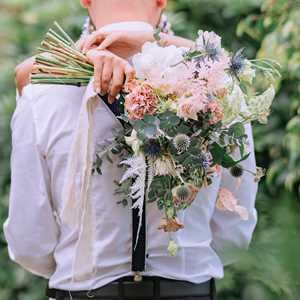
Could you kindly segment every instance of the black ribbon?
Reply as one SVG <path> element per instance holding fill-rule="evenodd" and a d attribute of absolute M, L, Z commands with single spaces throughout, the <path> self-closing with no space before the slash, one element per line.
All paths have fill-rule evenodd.
<path fill-rule="evenodd" d="M 142 222 L 137 243 L 136 243 L 139 224 L 139 208 L 132 209 L 132 272 L 142 272 L 145 270 L 146 250 L 146 205 L 144 200 L 143 209 Z M 116 100 L 111 104 L 108 101 L 107 96 L 100 96 L 100 97 L 114 114 L 117 117 L 121 115 L 124 111 L 124 103 Z M 132 204 L 135 203 L 134 199 Z"/>

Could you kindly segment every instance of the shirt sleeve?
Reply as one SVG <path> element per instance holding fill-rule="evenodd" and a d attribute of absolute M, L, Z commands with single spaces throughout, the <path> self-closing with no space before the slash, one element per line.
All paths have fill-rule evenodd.
<path fill-rule="evenodd" d="M 255 207 L 255 202 L 258 185 L 254 180 L 253 174 L 244 171 L 242 176 L 238 179 L 232 176 L 227 169 L 223 169 L 220 186 L 220 189 L 223 188 L 229 189 L 238 201 L 238 204 L 246 208 L 249 214 L 249 218 L 247 220 L 243 220 L 238 214 L 232 212 L 222 211 L 216 208 L 211 221 L 211 227 L 213 239 L 212 246 L 216 251 L 220 257 L 224 265 L 234 262 L 236 251 L 231 251 L 238 249 L 247 249 L 251 240 L 257 221 L 257 213 Z M 249 143 L 248 147 L 248 151 L 251 152 L 250 156 L 244 161 L 241 164 L 243 168 L 252 172 L 256 173 L 256 162 L 254 148 L 252 129 L 250 124 L 246 124 L 245 128 Z"/>
<path fill-rule="evenodd" d="M 11 186 L 9 202 L 9 215 L 4 225 L 4 232 L 8 245 L 8 251 L 11 259 L 33 274 L 47 278 L 51 276 L 55 268 L 55 262 L 53 256 L 53 252 L 57 243 L 58 235 L 58 226 L 55 219 L 52 208 L 49 189 L 49 175 L 45 159 L 41 153 L 36 138 L 36 129 L 30 101 L 28 94 L 20 97 L 17 102 L 17 107 L 15 111 L 11 122 L 12 136 L 11 175 Z"/>

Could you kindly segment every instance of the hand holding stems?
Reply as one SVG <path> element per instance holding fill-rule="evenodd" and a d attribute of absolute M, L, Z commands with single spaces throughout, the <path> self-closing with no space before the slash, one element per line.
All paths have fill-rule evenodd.
<path fill-rule="evenodd" d="M 125 80 L 128 80 L 134 77 L 134 70 L 127 61 L 106 50 L 104 51 L 92 49 L 86 53 L 89 61 L 94 65 L 94 73 L 95 77 L 94 86 L 95 91 L 104 95 L 109 94 L 108 101 L 111 103 L 116 97 L 120 92 L 123 86 Z M 35 56 L 27 59 L 23 62 L 18 65 L 15 69 L 15 78 L 16 86 L 20 96 L 22 95 L 22 90 L 29 82 L 30 75 L 34 70 Z"/>
<path fill-rule="evenodd" d="M 109 103 L 112 103 L 116 97 L 121 91 L 125 80 L 129 80 L 134 78 L 135 74 L 134 70 L 130 64 L 125 60 L 119 57 L 111 52 L 107 50 L 99 50 L 95 48 L 86 52 L 88 59 L 94 66 L 94 88 L 96 92 L 102 95 L 108 94 L 108 99 Z"/>

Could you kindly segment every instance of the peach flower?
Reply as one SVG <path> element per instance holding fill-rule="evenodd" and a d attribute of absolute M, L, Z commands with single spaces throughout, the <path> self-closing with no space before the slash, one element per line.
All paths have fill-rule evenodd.
<path fill-rule="evenodd" d="M 146 115 L 150 115 L 154 114 L 157 109 L 158 100 L 151 86 L 147 84 L 141 84 L 133 88 L 132 92 L 125 97 L 125 109 L 128 114 L 128 118 L 135 120 L 142 119 Z"/>
<path fill-rule="evenodd" d="M 198 114 L 200 111 L 204 111 L 206 105 L 206 101 L 207 101 L 205 96 L 199 93 L 200 94 L 195 94 L 190 96 L 190 97 L 185 98 L 185 97 L 181 98 L 178 103 L 177 115 L 181 118 L 182 118 L 186 121 L 189 119 L 198 120 Z"/>
<path fill-rule="evenodd" d="M 212 100 L 208 103 L 207 108 L 207 110 L 211 112 L 212 116 L 212 117 L 209 121 L 210 124 L 214 124 L 220 121 L 224 118 L 224 115 L 221 107 L 216 100 Z"/>
<path fill-rule="evenodd" d="M 161 230 L 161 229 L 165 231 L 166 232 L 175 232 L 179 230 L 184 228 L 184 225 L 179 222 L 176 218 L 163 218 L 160 225 L 159 225 L 158 229 Z"/>
<path fill-rule="evenodd" d="M 248 212 L 246 208 L 239 205 L 238 206 L 238 201 L 233 194 L 229 190 L 225 188 L 221 188 L 219 192 L 219 193 L 217 201 L 216 206 L 219 210 L 226 211 L 234 212 L 238 214 L 243 220 L 247 220 L 249 216 Z"/>

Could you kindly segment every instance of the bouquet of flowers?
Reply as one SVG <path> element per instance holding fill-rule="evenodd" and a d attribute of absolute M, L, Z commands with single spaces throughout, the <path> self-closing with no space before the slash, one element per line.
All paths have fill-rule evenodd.
<path fill-rule="evenodd" d="M 178 48 L 174 46 L 162 47 L 159 42 L 145 44 L 141 52 L 133 57 L 133 63 L 136 73 L 136 78 L 126 83 L 122 97 L 124 101 L 124 113 L 121 117 L 124 129 L 121 135 L 117 135 L 113 143 L 106 144 L 96 155 L 93 171 L 101 174 L 101 165 L 104 158 L 110 159 L 110 153 L 122 155 L 121 165 L 125 168 L 123 177 L 117 184 L 116 193 L 121 194 L 124 206 L 133 201 L 133 208 L 138 208 L 141 224 L 144 202 L 156 202 L 159 209 L 164 211 L 164 217 L 158 228 L 167 232 L 175 232 L 185 227 L 177 218 L 178 212 L 191 206 L 199 191 L 212 183 L 213 177 L 219 174 L 222 167 L 230 170 L 231 175 L 238 178 L 245 172 L 253 173 L 253 180 L 258 181 L 265 173 L 260 167 L 254 172 L 242 168 L 241 162 L 247 159 L 250 154 L 247 150 L 247 136 L 245 132 L 245 124 L 255 121 L 265 124 L 275 95 L 275 90 L 272 83 L 275 76 L 280 76 L 279 66 L 275 61 L 267 59 L 246 59 L 243 49 L 231 54 L 222 47 L 221 38 L 213 32 L 199 31 L 194 49 Z M 92 68 L 83 56 L 73 45 L 69 38 L 64 39 L 52 32 L 46 39 L 51 39 L 41 51 L 49 53 L 51 57 L 46 59 L 51 62 L 57 74 L 53 74 L 41 66 L 41 59 L 37 59 L 38 71 L 32 78 L 33 83 L 51 82 L 73 84 L 84 84 L 92 74 Z M 241 218 L 247 219 L 248 213 L 244 207 L 238 205 L 238 201 L 229 190 L 221 189 L 217 201 L 217 208 L 239 214 Z M 259 93 L 253 90 L 253 82 L 258 73 L 270 85 L 267 89 Z M 177 246 L 171 239 L 168 251 L 172 255 L 176 255 Z M 77 53 L 67 57 L 62 49 L 62 43 L 68 53 L 70 47 Z M 84 67 L 88 71 L 85 76 L 78 76 Z"/>

